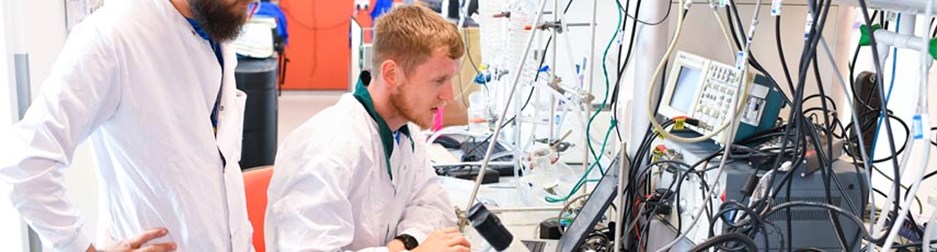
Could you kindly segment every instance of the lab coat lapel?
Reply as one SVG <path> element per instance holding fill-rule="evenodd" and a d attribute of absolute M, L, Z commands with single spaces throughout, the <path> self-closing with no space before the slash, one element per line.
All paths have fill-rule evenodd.
<path fill-rule="evenodd" d="M 245 93 L 236 89 L 236 83 L 234 73 L 237 63 L 236 55 L 228 44 L 223 44 L 221 48 L 224 62 L 223 69 L 222 92 L 221 101 L 219 105 L 219 120 L 216 137 L 219 150 L 225 159 L 226 163 L 223 173 L 228 211 L 228 218 L 231 234 L 233 251 L 250 251 L 249 238 L 252 234 L 252 228 L 247 220 L 243 179 L 239 163 L 241 156 L 241 147 L 246 97 Z M 241 237 L 247 237 L 247 242 L 241 243 Z"/>
<path fill-rule="evenodd" d="M 247 98 L 246 94 L 236 89 L 236 84 L 234 76 L 234 70 L 237 64 L 237 60 L 232 50 L 227 44 L 222 46 L 222 53 L 224 62 L 223 71 L 222 90 L 221 101 L 219 105 L 219 114 L 217 132 L 216 134 L 218 147 L 227 162 L 226 168 L 232 168 L 239 169 L 238 163 L 241 155 L 241 144 L 245 103 Z"/>

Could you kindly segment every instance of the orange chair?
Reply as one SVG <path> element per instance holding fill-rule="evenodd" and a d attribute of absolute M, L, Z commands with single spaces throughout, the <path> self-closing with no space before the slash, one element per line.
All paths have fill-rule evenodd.
<path fill-rule="evenodd" d="M 267 204 L 267 189 L 269 185 L 273 170 L 271 166 L 266 166 L 247 170 L 243 174 L 245 187 L 247 211 L 249 220 L 253 228 L 253 242 L 256 252 L 265 252 L 264 231 L 264 226 L 265 212 Z"/>

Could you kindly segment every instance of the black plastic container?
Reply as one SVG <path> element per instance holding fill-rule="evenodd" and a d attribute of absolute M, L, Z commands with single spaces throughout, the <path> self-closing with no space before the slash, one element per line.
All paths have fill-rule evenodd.
<path fill-rule="evenodd" d="M 277 146 L 278 91 L 277 86 L 277 60 L 273 58 L 260 59 L 242 58 L 238 62 L 235 72 L 237 88 L 247 94 L 245 109 L 242 146 L 242 152 L 240 164 L 242 170 L 256 166 L 273 165 Z"/>

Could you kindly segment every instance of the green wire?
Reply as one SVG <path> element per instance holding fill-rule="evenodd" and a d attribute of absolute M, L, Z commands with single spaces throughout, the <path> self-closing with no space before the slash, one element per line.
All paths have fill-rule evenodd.
<path fill-rule="evenodd" d="M 601 159 L 604 154 L 607 143 L 612 131 L 617 125 L 617 120 L 613 118 L 604 137 L 602 147 L 597 155 L 591 144 L 591 138 L 589 135 L 591 131 L 591 126 L 595 119 L 606 106 L 609 96 L 609 90 L 610 84 L 607 69 L 606 60 L 610 49 L 618 35 L 620 30 L 618 28 L 622 26 L 623 19 L 621 3 L 615 0 L 618 7 L 618 24 L 611 39 L 604 50 L 602 64 L 603 74 L 605 78 L 605 97 L 599 109 L 595 111 L 588 121 L 586 129 L 586 136 L 587 146 L 596 161 L 587 169 L 570 192 L 564 197 L 558 197 L 548 196 L 544 199 L 550 203 L 556 203 L 566 201 L 579 190 L 587 182 L 594 182 L 597 180 L 586 180 L 588 174 L 598 165 L 600 171 L 604 176 L 605 172 L 599 164 Z"/>
<path fill-rule="evenodd" d="M 622 8 L 621 4 L 616 0 L 618 17 L 618 23 L 612 37 L 608 43 L 603 53 L 602 64 L 603 74 L 605 81 L 605 97 L 601 105 L 590 118 L 587 124 L 586 131 L 586 136 L 587 146 L 593 157 L 595 157 L 595 162 L 599 164 L 601 154 L 597 155 L 591 144 L 591 137 L 589 136 L 591 131 L 591 126 L 595 119 L 604 108 L 606 107 L 609 96 L 610 83 L 606 64 L 608 53 L 611 47 L 616 39 L 623 21 Z M 599 169 L 603 175 L 605 171 L 600 164 Z M 609 136 L 607 133 L 604 140 L 605 142 Z M 617 126 L 614 122 L 612 125 Z"/>
<path fill-rule="evenodd" d="M 597 165 L 600 162 L 595 162 L 589 166 L 589 167 L 579 179 L 575 186 L 573 188 L 566 196 L 562 197 L 557 197 L 549 196 L 545 197 L 545 201 L 551 203 L 555 203 L 562 202 L 567 200 L 573 195 L 580 190 L 583 185 L 587 182 L 595 182 L 598 180 L 588 180 L 586 179 L 591 172 Z M 616 125 L 617 121 L 613 119 L 611 124 L 606 132 L 602 147 L 599 154 L 599 159 L 604 154 L 608 139 Z"/>

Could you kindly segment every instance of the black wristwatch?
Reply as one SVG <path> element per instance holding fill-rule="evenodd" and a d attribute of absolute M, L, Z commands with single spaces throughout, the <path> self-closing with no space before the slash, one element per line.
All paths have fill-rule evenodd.
<path fill-rule="evenodd" d="M 419 246 L 419 244 L 417 240 L 413 236 L 406 234 L 402 234 L 394 238 L 397 240 L 399 240 L 403 243 L 406 250 L 412 250 Z"/>

